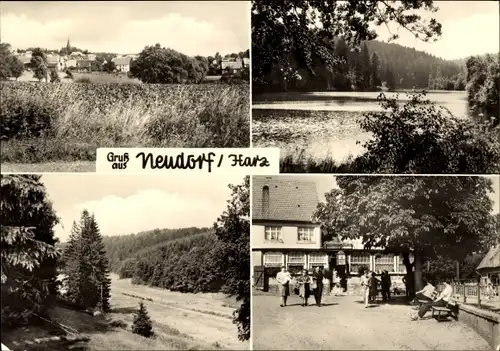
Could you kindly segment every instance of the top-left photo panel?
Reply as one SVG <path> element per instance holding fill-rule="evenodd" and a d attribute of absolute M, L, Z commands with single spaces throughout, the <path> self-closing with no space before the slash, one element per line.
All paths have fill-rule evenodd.
<path fill-rule="evenodd" d="M 167 1 L 107 2 L 81 1 L 73 2 L 0 2 L 0 81 L 1 117 L 0 132 L 2 172 L 95 172 L 96 148 L 105 147 L 202 148 L 250 148 L 250 1 Z"/>

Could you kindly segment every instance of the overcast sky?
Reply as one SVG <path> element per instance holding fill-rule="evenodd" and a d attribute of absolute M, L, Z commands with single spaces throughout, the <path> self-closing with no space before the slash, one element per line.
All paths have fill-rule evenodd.
<path fill-rule="evenodd" d="M 425 51 L 439 57 L 447 59 L 454 59 L 463 58 L 472 55 L 478 55 L 488 53 L 499 53 L 499 30 L 499 1 L 435 1 L 435 5 L 441 9 L 437 13 L 431 14 L 424 11 L 419 14 L 428 18 L 434 17 L 438 22 L 442 24 L 442 36 L 437 42 L 429 43 L 425 43 L 415 38 L 414 36 L 404 29 L 397 30 L 396 27 L 390 27 L 392 32 L 400 34 L 400 39 L 394 42 L 405 46 L 412 47 L 418 50 Z M 386 26 L 382 26 L 377 29 L 381 40 L 387 39 L 389 35 Z"/>
<path fill-rule="evenodd" d="M 173 175 L 102 175 L 88 174 L 43 174 L 42 180 L 46 187 L 48 195 L 61 222 L 55 229 L 55 235 L 63 241 L 67 240 L 73 221 L 78 221 L 83 209 L 94 213 L 103 235 L 114 235 L 135 233 L 160 228 L 211 227 L 218 217 L 225 209 L 231 193 L 228 184 L 241 184 L 243 176 L 205 176 Z"/>
<path fill-rule="evenodd" d="M 242 1 L 150 1 L 112 2 L 87 1 L 69 2 L 62 1 L 44 2 L 6 2 L 1 2 L 0 29 L 1 41 L 11 44 L 14 48 L 41 47 L 51 49 L 59 49 L 65 46 L 69 35 L 72 46 L 96 52 L 138 53 L 147 45 L 160 44 L 191 56 L 235 53 L 249 49 L 250 45 L 250 2 Z"/>
<path fill-rule="evenodd" d="M 291 179 L 291 180 L 299 178 L 300 180 L 307 181 L 315 181 L 317 190 L 319 201 L 324 202 L 325 200 L 325 193 L 329 192 L 332 188 L 338 188 L 334 176 L 324 175 L 300 175 L 296 176 L 292 175 L 284 175 L 278 177 L 281 179 Z M 489 194 L 490 197 L 493 202 L 493 213 L 497 213 L 500 212 L 500 176 L 487 176 L 493 181 L 493 187 L 494 191 Z"/>

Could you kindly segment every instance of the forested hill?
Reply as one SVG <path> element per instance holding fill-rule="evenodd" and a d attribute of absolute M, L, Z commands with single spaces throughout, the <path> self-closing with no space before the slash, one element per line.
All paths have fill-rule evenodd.
<path fill-rule="evenodd" d="M 446 84 L 448 80 L 455 84 L 459 78 L 464 83 L 465 81 L 465 60 L 445 60 L 422 51 L 407 47 L 394 43 L 388 43 L 374 40 L 366 42 L 369 52 L 376 52 L 382 63 L 391 67 L 394 74 L 397 88 L 411 88 L 414 86 L 417 88 L 429 88 L 429 78 L 431 84 L 442 85 L 438 88 L 447 89 Z M 458 89 L 458 82 L 456 87 L 449 86 L 447 90 Z M 464 90 L 465 84 L 461 84 L 459 90 Z"/>
<path fill-rule="evenodd" d="M 111 271 L 118 272 L 121 264 L 126 259 L 136 256 L 136 254 L 170 241 L 181 238 L 185 238 L 202 233 L 206 233 L 210 230 L 207 228 L 201 228 L 189 227 L 191 228 L 173 229 L 156 229 L 135 234 L 112 236 L 104 236 L 103 240 L 109 261 Z"/>

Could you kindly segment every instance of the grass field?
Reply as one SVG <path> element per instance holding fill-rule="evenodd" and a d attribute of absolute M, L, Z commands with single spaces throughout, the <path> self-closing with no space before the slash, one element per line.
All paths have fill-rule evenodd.
<path fill-rule="evenodd" d="M 200 85 L 164 85 L 97 83 L 78 83 L 8 82 L 1 85 L 1 119 L 0 132 L 2 152 L 2 163 L 25 163 L 95 161 L 95 148 L 105 147 L 248 147 L 250 143 L 249 128 L 249 85 L 204 84 Z"/>
<path fill-rule="evenodd" d="M 56 307 L 51 314 L 52 319 L 85 335 L 90 340 L 78 342 L 71 346 L 86 350 L 207 350 L 219 349 L 242 350 L 250 348 L 248 342 L 239 342 L 237 336 L 237 328 L 232 322 L 232 312 L 237 305 L 236 301 L 221 294 L 184 294 L 143 286 L 132 285 L 130 280 L 119 280 L 116 275 L 112 275 L 111 312 L 103 316 L 94 316 L 62 307 Z M 28 327 L 12 331 L 2 337 L 2 342 L 14 350 L 20 349 L 24 341 L 54 335 L 50 331 L 35 327 Z M 138 304 L 142 299 L 153 322 L 154 338 L 146 338 L 132 333 L 131 328 Z M 68 344 L 59 348 L 51 344 L 43 348 L 39 346 L 32 350 L 69 350 Z M 31 349 L 25 346 L 21 349 Z"/>

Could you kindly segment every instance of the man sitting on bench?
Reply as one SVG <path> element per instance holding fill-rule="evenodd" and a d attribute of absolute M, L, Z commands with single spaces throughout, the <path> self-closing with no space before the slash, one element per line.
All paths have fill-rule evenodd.
<path fill-rule="evenodd" d="M 426 279 L 424 277 L 423 281 L 425 285 L 423 289 L 419 291 L 417 291 L 415 297 L 414 302 L 418 302 L 418 300 L 422 300 L 428 302 L 433 301 L 433 295 L 435 291 L 435 287 Z"/>
<path fill-rule="evenodd" d="M 445 288 L 434 301 L 430 301 L 426 303 L 422 304 L 418 312 L 417 316 L 412 317 L 412 322 L 423 318 L 426 313 L 434 306 L 439 307 L 447 307 L 448 304 L 452 297 L 453 289 L 450 284 L 450 280 L 446 278 L 445 284 Z"/>

